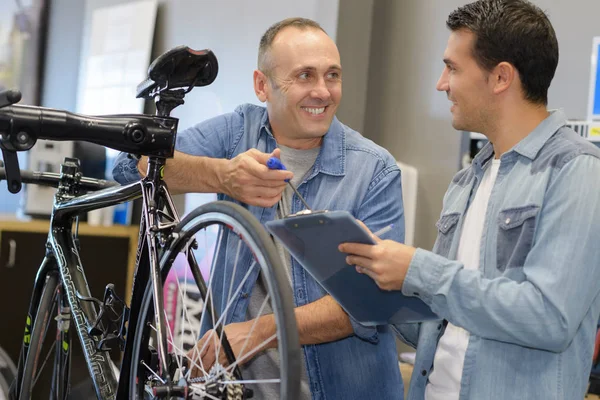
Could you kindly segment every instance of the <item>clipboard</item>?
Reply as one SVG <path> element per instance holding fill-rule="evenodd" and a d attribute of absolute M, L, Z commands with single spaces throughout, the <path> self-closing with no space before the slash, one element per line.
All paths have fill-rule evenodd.
<path fill-rule="evenodd" d="M 338 250 L 339 243 L 354 242 L 368 244 L 375 244 L 370 235 L 366 232 L 348 211 L 316 211 L 267 222 L 266 227 L 315 280 L 336 300 L 347 313 L 360 323 L 368 326 L 392 323 L 405 323 L 439 319 L 423 301 L 415 297 L 404 296 L 400 291 L 384 291 L 369 276 L 359 273 L 345 262 L 346 255 Z"/>

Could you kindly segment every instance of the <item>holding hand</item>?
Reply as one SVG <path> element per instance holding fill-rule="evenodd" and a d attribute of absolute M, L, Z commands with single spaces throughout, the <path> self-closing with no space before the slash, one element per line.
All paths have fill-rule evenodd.
<path fill-rule="evenodd" d="M 219 175 L 223 192 L 224 193 L 238 200 L 247 204 L 263 207 L 270 207 L 274 205 L 279 201 L 286 186 L 286 180 L 293 178 L 293 173 L 286 170 L 271 170 L 266 166 L 267 160 L 271 157 L 275 157 L 280 158 L 280 149 L 275 149 L 272 154 L 263 153 L 255 149 L 250 149 L 227 162 Z"/>
<path fill-rule="evenodd" d="M 344 243 L 339 246 L 340 251 L 348 254 L 345 261 L 350 265 L 354 265 L 357 272 L 366 274 L 374 280 L 381 289 L 386 290 L 401 290 L 407 272 L 414 253 L 416 249 L 412 247 L 390 240 L 382 240 L 378 237 L 372 234 L 365 225 L 361 223 L 363 226 L 371 235 L 376 244 L 374 245 L 354 243 Z"/>

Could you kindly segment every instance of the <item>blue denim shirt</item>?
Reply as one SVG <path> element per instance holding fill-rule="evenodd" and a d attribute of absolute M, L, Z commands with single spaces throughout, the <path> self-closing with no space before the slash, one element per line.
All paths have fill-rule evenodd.
<path fill-rule="evenodd" d="M 384 237 L 398 241 L 404 241 L 404 222 L 400 171 L 391 155 L 385 150 L 338 121 L 334 120 L 322 143 L 321 149 L 312 170 L 297 189 L 314 210 L 346 210 L 374 231 L 394 223 L 394 229 Z M 313 399 L 403 399 L 403 384 L 399 371 L 394 332 L 388 326 L 364 327 L 352 320 L 355 335 L 329 343 L 302 346 Z M 194 155 L 230 159 L 253 147 L 268 154 L 276 148 L 277 144 L 270 130 L 266 108 L 248 104 L 238 107 L 234 112 L 208 120 L 178 134 L 176 149 Z M 327 293 L 300 265 L 296 260 L 292 259 L 293 296 L 297 307 L 316 301 Z M 223 269 L 223 274 L 215 274 L 212 281 L 215 304 L 223 312 L 230 282 L 223 279 L 231 276 L 236 249 L 224 236 L 218 263 Z M 250 295 L 255 284 L 259 271 L 255 267 L 227 314 L 227 323 L 245 320 Z M 135 162 L 121 154 L 113 171 L 116 180 L 122 183 L 139 179 Z M 242 204 L 264 224 L 276 217 L 276 207 L 264 208 Z M 250 267 L 252 255 L 248 252 L 240 256 L 245 262 L 239 262 L 234 287 L 240 283 L 246 271 L 239 271 L 240 266 Z M 304 208 L 296 195 L 292 202 L 292 214 Z M 220 193 L 217 198 L 240 203 Z"/>
<path fill-rule="evenodd" d="M 600 312 L 600 150 L 566 127 L 563 111 L 555 111 L 513 148 L 501 156 L 501 165 L 490 197 L 481 241 L 479 270 L 467 270 L 455 260 L 465 213 L 483 176 L 485 166 L 494 155 L 491 144 L 487 144 L 475 158 L 471 166 L 455 176 L 444 198 L 442 214 L 437 224 L 438 236 L 432 253 L 418 248 L 410 265 L 402 290 L 404 294 L 419 297 L 441 317 L 471 333 L 465 356 L 460 395 L 460 400 L 509 399 L 580 400 L 584 397 L 591 366 L 597 324 Z M 437 344 L 445 328 L 443 321 L 397 326 L 403 337 L 418 348 L 408 399 L 422 399 L 432 367 Z"/>

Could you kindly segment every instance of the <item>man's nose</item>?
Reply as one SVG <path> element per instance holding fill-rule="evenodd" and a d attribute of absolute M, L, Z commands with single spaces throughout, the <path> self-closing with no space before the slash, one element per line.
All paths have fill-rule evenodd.
<path fill-rule="evenodd" d="M 447 91 L 448 89 L 448 79 L 447 72 L 446 68 L 444 68 L 438 81 L 436 85 L 436 89 L 439 91 Z"/>
<path fill-rule="evenodd" d="M 318 79 L 313 88 L 311 94 L 314 97 L 318 98 L 322 100 L 329 100 L 331 96 L 331 94 L 330 90 L 325 81 L 325 79 L 321 78 L 322 79 Z"/>

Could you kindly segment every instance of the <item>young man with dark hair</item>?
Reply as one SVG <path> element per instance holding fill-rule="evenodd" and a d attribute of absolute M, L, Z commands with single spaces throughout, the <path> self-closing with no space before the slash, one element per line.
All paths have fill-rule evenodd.
<path fill-rule="evenodd" d="M 395 326 L 401 336 L 418 349 L 408 399 L 431 400 L 582 399 L 586 391 L 600 309 L 600 206 L 600 150 L 567 127 L 563 111 L 546 111 L 547 93 L 558 62 L 558 43 L 552 26 L 545 13 L 529 2 L 518 0 L 480 0 L 455 10 L 446 21 L 451 32 L 443 59 L 445 66 L 436 88 L 445 92 L 451 102 L 452 124 L 457 130 L 481 132 L 490 140 L 469 166 L 454 177 L 445 196 L 433 252 L 375 238 L 377 245 L 342 244 L 340 250 L 349 254 L 346 262 L 372 277 L 382 289 L 401 290 L 406 295 L 421 298 L 443 321 Z"/>

